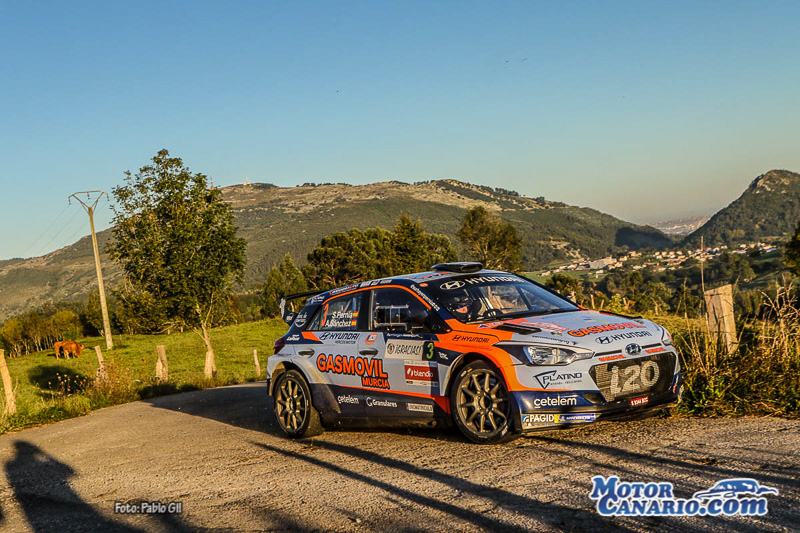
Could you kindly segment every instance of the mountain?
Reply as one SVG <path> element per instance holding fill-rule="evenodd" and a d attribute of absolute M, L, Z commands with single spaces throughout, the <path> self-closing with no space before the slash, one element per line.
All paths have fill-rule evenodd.
<path fill-rule="evenodd" d="M 669 235 L 678 236 L 685 236 L 696 230 L 708 221 L 712 217 L 708 216 L 695 216 L 651 223 L 649 225 Z"/>
<path fill-rule="evenodd" d="M 245 184 L 222 188 L 224 197 L 232 206 L 241 235 L 248 241 L 246 285 L 263 282 L 269 270 L 289 251 L 296 263 L 304 263 L 308 252 L 316 246 L 322 237 L 353 228 L 381 227 L 392 229 L 402 212 L 421 220 L 429 232 L 447 234 L 458 247 L 455 234 L 467 209 L 480 204 L 517 227 L 525 243 L 523 254 L 526 264 L 531 268 L 544 266 L 554 259 L 573 257 L 598 258 L 625 247 L 639 249 L 644 247 L 665 248 L 674 244 L 667 236 L 653 228 L 628 223 L 593 209 L 572 206 L 539 198 L 528 198 L 511 191 L 463 183 L 454 179 L 410 184 L 394 181 L 366 185 L 328 184 L 283 188 L 268 184 Z M 41 257 L 0 262 L 0 319 L 46 302 L 81 298 L 96 285 L 90 238 L 85 237 L 74 244 Z M 102 259 L 107 286 L 121 281 L 120 272 L 105 254 Z M 111 237 L 110 229 L 98 234 L 101 251 Z"/>
<path fill-rule="evenodd" d="M 800 174 L 784 170 L 771 170 L 755 179 L 739 198 L 715 214 L 709 221 L 686 237 L 683 244 L 694 247 L 699 246 L 701 235 L 706 246 L 731 245 L 745 242 L 786 240 L 794 231 L 800 219 Z"/>

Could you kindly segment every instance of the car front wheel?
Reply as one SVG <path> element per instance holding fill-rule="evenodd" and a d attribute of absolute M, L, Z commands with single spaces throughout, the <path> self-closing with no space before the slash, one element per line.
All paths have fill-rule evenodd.
<path fill-rule="evenodd" d="M 323 429 L 318 411 L 313 407 L 310 390 L 303 376 L 295 370 L 290 370 L 280 375 L 275 384 L 273 395 L 275 415 L 282 430 L 291 438 L 303 438 L 315 436 L 322 433 Z"/>
<path fill-rule="evenodd" d="M 462 433 L 470 440 L 477 443 L 496 443 L 508 441 L 517 436 L 512 432 L 511 411 L 507 388 L 500 373 L 483 361 L 476 361 L 465 366 L 459 373 L 453 385 L 451 393 L 451 410 L 455 423 Z"/>

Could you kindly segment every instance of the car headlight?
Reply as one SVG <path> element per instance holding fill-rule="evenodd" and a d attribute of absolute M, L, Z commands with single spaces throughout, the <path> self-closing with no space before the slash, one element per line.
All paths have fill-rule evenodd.
<path fill-rule="evenodd" d="M 663 345 L 668 346 L 672 346 L 673 344 L 673 340 L 671 335 L 667 329 L 663 327 L 661 327 L 663 333 L 662 334 L 662 339 L 661 341 Z"/>
<path fill-rule="evenodd" d="M 591 351 L 581 351 L 551 346 L 540 346 L 525 346 L 524 350 L 532 364 L 541 365 L 567 365 L 577 360 L 590 359 L 595 353 Z"/>

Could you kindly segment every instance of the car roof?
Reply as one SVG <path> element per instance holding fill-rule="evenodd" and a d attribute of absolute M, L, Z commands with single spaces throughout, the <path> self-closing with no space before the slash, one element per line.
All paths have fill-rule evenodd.
<path fill-rule="evenodd" d="M 483 269 L 479 271 L 468 273 L 445 271 L 430 271 L 407 274 L 375 279 L 356 283 L 349 285 L 335 288 L 321 293 L 309 299 L 309 303 L 319 303 L 331 297 L 347 293 L 357 289 L 391 284 L 407 286 L 415 285 L 429 281 L 433 279 L 438 280 L 442 280 L 456 277 L 460 278 L 484 275 L 516 275 L 509 272 Z"/>

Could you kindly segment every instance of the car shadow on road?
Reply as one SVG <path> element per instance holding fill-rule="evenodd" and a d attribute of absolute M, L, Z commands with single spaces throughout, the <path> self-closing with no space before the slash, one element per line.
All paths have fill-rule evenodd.
<path fill-rule="evenodd" d="M 267 451 L 318 467 L 384 491 L 396 498 L 401 498 L 418 505 L 450 515 L 456 521 L 465 521 L 478 528 L 490 531 L 528 531 L 537 523 L 561 530 L 598 531 L 613 529 L 617 531 L 630 531 L 625 527 L 588 511 L 522 496 L 504 489 L 481 484 L 459 477 L 416 465 L 409 462 L 351 446 L 318 440 L 314 442 L 314 447 L 349 456 L 350 460 L 331 462 L 309 455 L 272 446 L 268 444 L 253 442 L 252 444 Z M 348 467 L 354 459 L 383 466 L 387 468 L 443 484 L 454 490 L 474 496 L 491 500 L 497 508 L 501 508 L 516 515 L 531 518 L 531 526 L 521 527 L 495 518 L 487 514 L 401 487 L 356 471 Z M 409 530 L 416 530 L 414 525 L 408 524 Z"/>
<path fill-rule="evenodd" d="M 278 425 L 273 412 L 273 399 L 267 395 L 266 383 L 215 388 L 142 400 L 154 407 L 205 418 L 236 427 L 282 437 L 286 436 Z M 349 432 L 378 432 L 402 435 L 410 435 L 437 440 L 448 440 L 464 442 L 464 438 L 452 431 L 435 428 L 383 427 L 372 428 L 363 425 L 345 428 Z"/>
<path fill-rule="evenodd" d="M 154 407 L 205 418 L 244 429 L 277 435 L 282 434 L 272 413 L 272 400 L 268 397 L 265 384 L 249 384 L 208 389 L 152 398 L 142 401 Z"/>
<path fill-rule="evenodd" d="M 14 441 L 15 456 L 5 463 L 6 477 L 17 501 L 25 514 L 30 530 L 39 533 L 58 531 L 59 533 L 73 531 L 99 531 L 115 533 L 138 533 L 144 530 L 110 519 L 84 500 L 70 486 L 70 482 L 76 475 L 74 470 L 68 465 L 56 459 L 37 446 L 26 441 Z M 181 533 L 194 530 L 187 527 L 174 515 L 159 514 L 150 516 L 161 523 L 160 529 L 170 532 Z"/>

